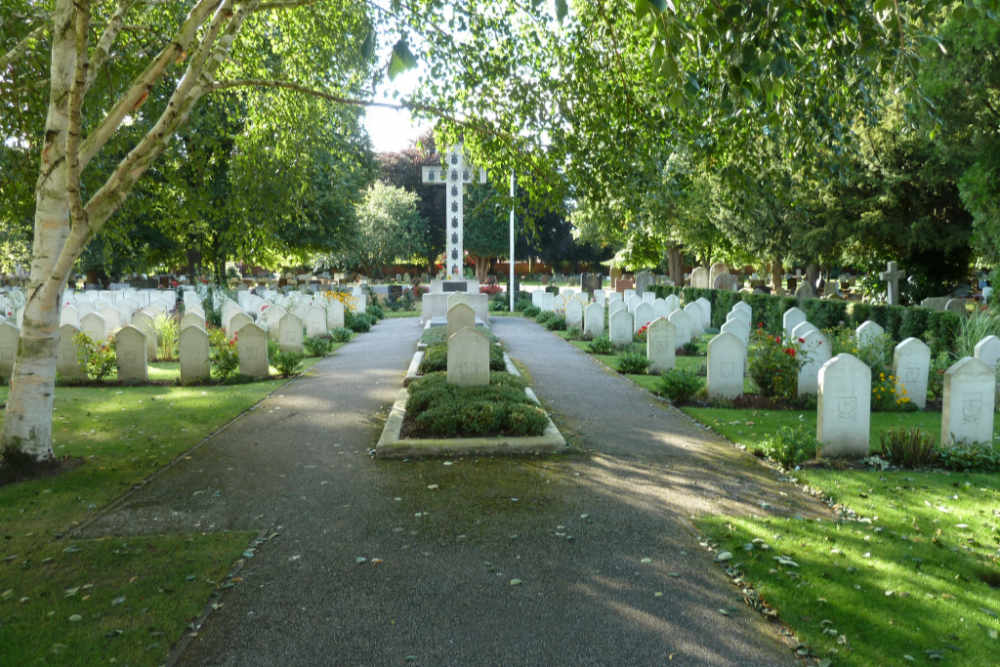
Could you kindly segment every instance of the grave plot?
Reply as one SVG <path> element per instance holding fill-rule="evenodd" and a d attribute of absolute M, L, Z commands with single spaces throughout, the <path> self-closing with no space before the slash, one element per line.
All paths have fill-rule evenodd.
<path fill-rule="evenodd" d="M 496 338 L 484 327 L 477 327 L 473 309 L 459 301 L 449 308 L 445 325 L 427 328 L 413 359 L 401 390 L 393 406 L 375 450 L 376 457 L 389 458 L 473 454 L 541 454 L 565 449 L 565 441 Z"/>

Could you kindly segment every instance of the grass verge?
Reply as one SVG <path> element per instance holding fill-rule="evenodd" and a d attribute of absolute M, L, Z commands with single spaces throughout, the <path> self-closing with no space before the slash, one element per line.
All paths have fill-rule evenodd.
<path fill-rule="evenodd" d="M 0 486 L 0 664 L 161 664 L 190 621 L 200 613 L 216 585 L 247 546 L 251 536 L 241 532 L 84 540 L 59 539 L 65 533 L 287 381 L 270 381 L 222 386 L 58 387 L 52 421 L 55 455 L 82 458 L 83 464 L 58 476 Z M 7 387 L 0 389 L 0 402 L 6 401 Z"/>

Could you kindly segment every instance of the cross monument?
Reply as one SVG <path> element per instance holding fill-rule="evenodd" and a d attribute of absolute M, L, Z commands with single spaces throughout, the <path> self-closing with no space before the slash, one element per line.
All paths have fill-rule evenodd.
<path fill-rule="evenodd" d="M 443 184 L 447 185 L 446 196 L 446 274 L 448 280 L 460 280 L 463 276 L 462 269 L 464 257 L 463 242 L 463 184 L 474 182 L 474 174 L 478 171 L 478 183 L 486 183 L 486 174 L 484 169 L 476 170 L 465 162 L 461 143 L 448 151 L 445 157 L 445 164 L 441 166 L 422 166 L 422 182 L 426 184 Z"/>
<path fill-rule="evenodd" d="M 887 300 L 889 305 L 899 305 L 899 291 L 898 280 L 904 275 L 904 271 L 898 270 L 896 261 L 889 261 L 887 265 L 887 270 L 880 274 L 880 279 L 887 281 Z"/>

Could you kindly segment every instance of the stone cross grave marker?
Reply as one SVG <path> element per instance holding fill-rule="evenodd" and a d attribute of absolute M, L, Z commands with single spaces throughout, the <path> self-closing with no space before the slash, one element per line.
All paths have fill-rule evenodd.
<path fill-rule="evenodd" d="M 473 183 L 474 175 L 478 170 L 478 183 L 486 183 L 485 169 L 475 170 L 466 164 L 461 143 L 447 151 L 444 166 L 422 166 L 422 181 L 426 184 L 447 184 L 446 205 L 446 273 L 449 279 L 462 279 L 463 249 L 463 184 Z"/>
<path fill-rule="evenodd" d="M 898 269 L 896 261 L 889 261 L 887 264 L 887 270 L 881 273 L 879 277 L 887 282 L 887 300 L 889 305 L 899 305 L 899 279 L 904 275 L 903 271 Z"/>

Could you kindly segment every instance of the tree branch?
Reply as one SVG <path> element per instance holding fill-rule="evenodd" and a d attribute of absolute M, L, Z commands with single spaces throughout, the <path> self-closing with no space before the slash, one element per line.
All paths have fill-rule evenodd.
<path fill-rule="evenodd" d="M 69 207 L 72 227 L 86 228 L 88 224 L 81 197 L 80 174 L 80 146 L 82 131 L 82 105 L 89 78 L 88 73 L 88 37 L 90 22 L 90 0 L 74 0 L 75 18 L 74 22 L 75 36 L 75 60 L 73 80 L 69 93 L 68 114 L 69 121 L 66 136 L 66 180 L 69 197 Z"/>
<path fill-rule="evenodd" d="M 109 57 L 111 49 L 123 27 L 125 16 L 137 0 L 120 0 L 116 9 L 105 28 L 95 47 L 91 60 L 86 83 L 85 91 L 90 89 L 98 73 L 103 67 Z"/>
<path fill-rule="evenodd" d="M 133 81 L 129 88 L 96 128 L 88 135 L 81 148 L 81 169 L 85 168 L 89 162 L 111 138 L 127 115 L 134 112 L 145 100 L 152 88 L 161 77 L 170 63 L 175 60 L 182 60 L 202 25 L 222 0 L 200 0 L 191 10 L 175 37 Z"/>
<path fill-rule="evenodd" d="M 6 53 L 0 56 L 0 71 L 4 70 L 13 62 L 24 54 L 29 48 L 49 27 L 47 23 L 43 23 L 32 30 L 19 41 Z"/>

